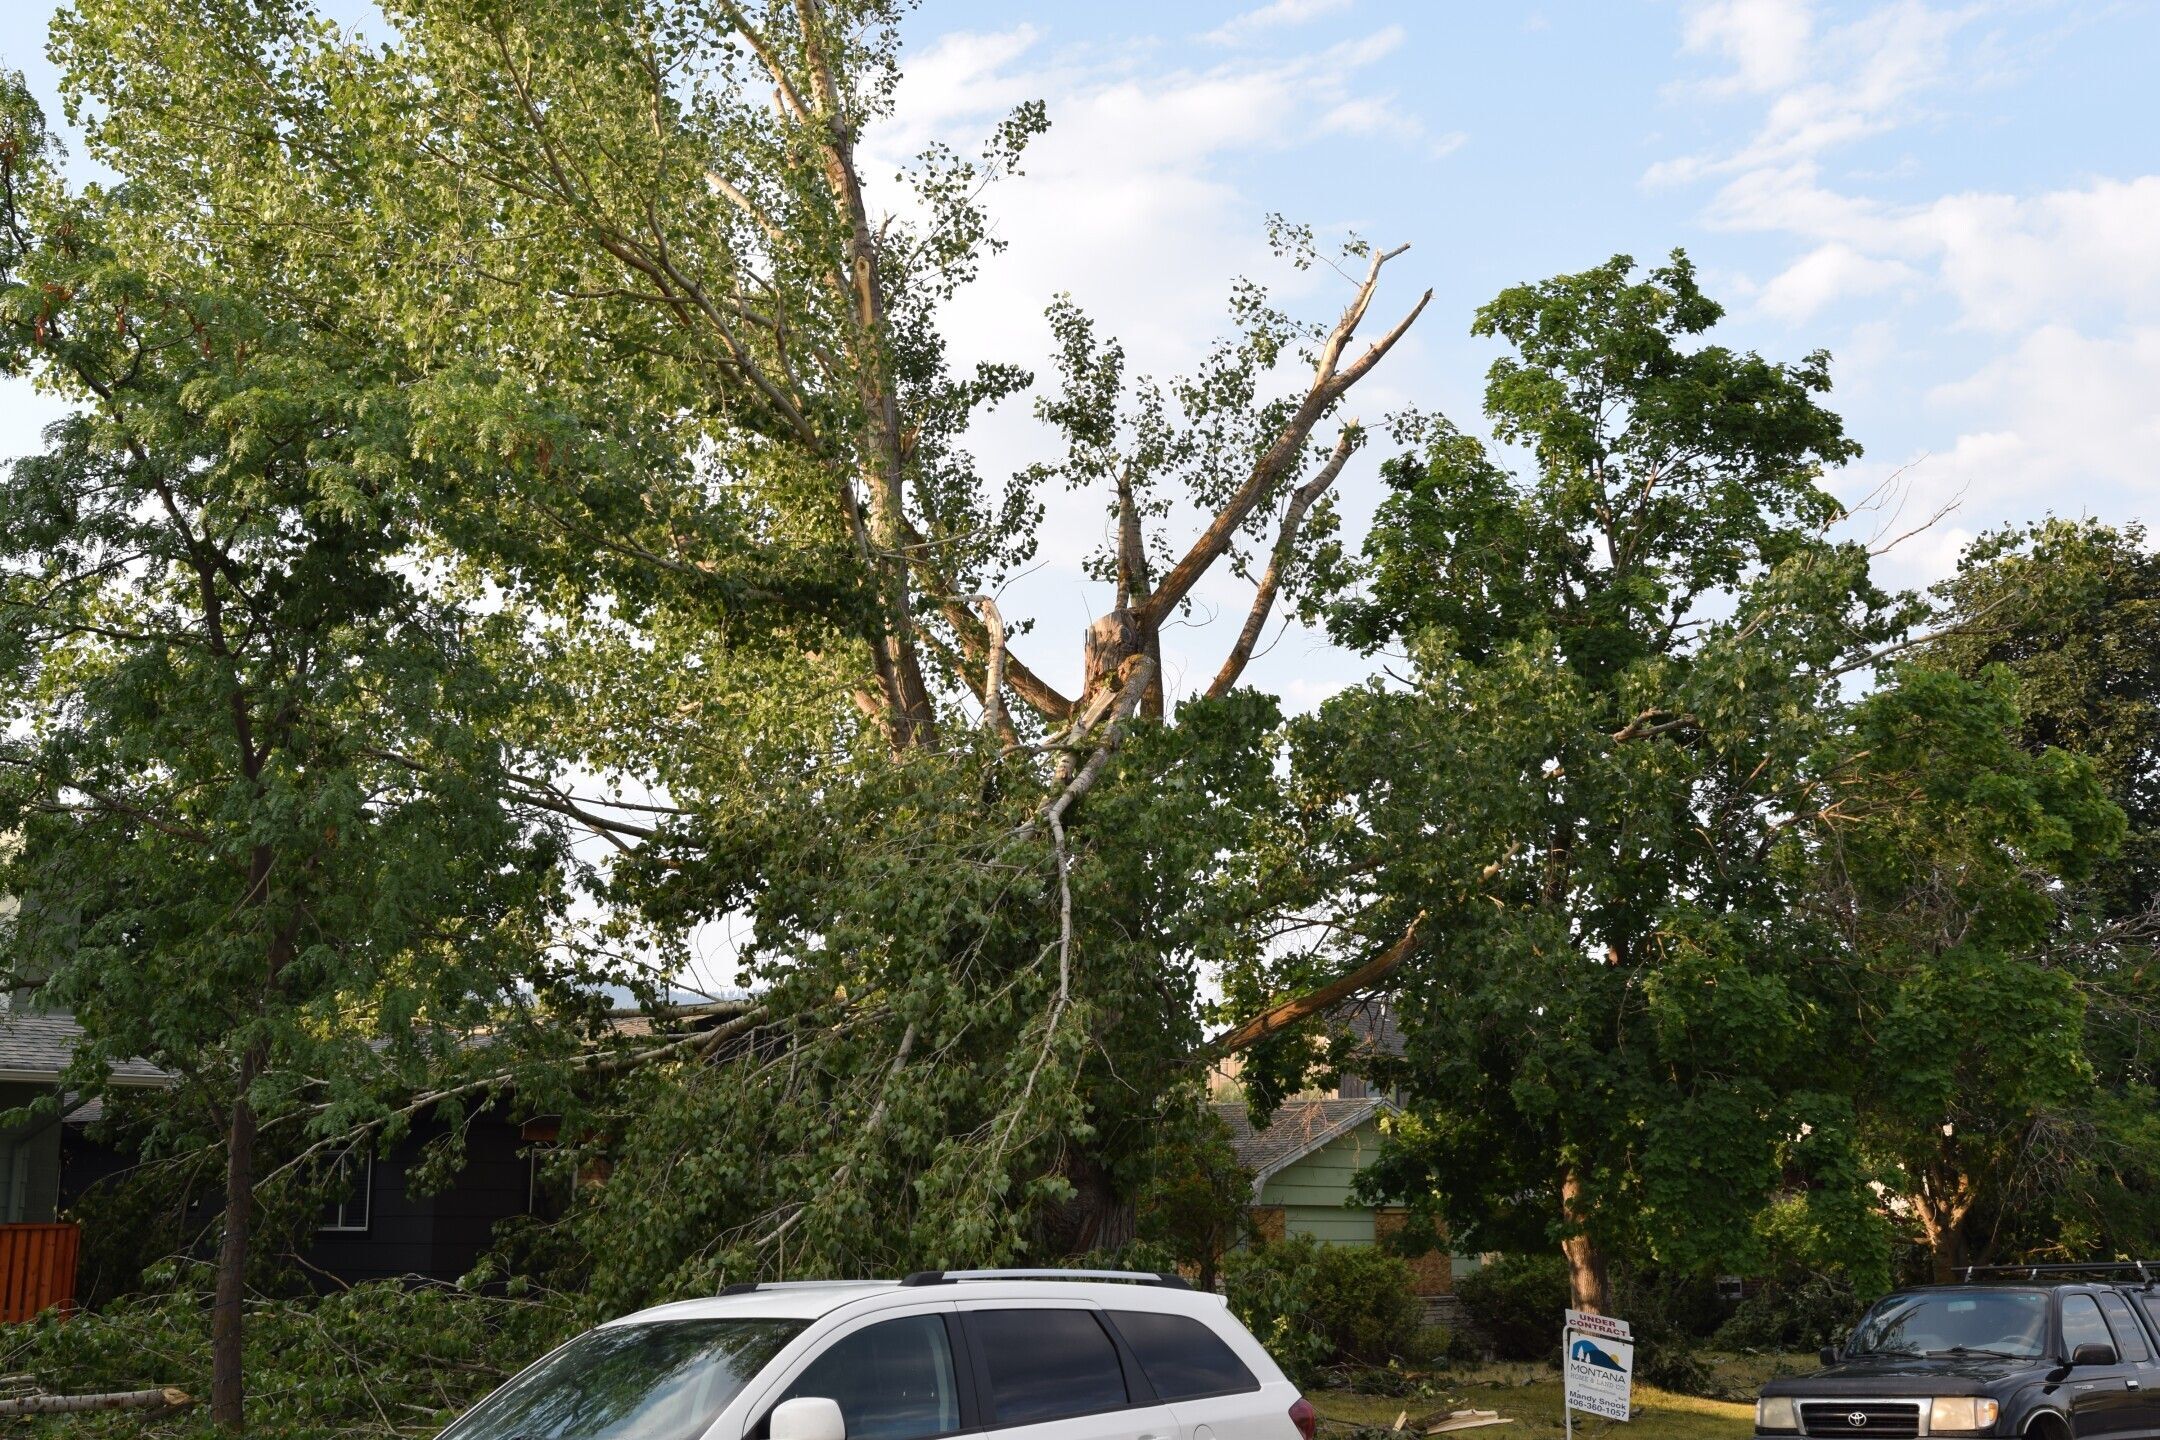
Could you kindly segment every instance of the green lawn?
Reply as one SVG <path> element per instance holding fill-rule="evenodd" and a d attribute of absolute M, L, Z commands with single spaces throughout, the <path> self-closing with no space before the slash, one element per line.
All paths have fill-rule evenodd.
<path fill-rule="evenodd" d="M 1344 1434 L 1356 1426 L 1389 1427 L 1407 1410 L 1411 1433 L 1422 1433 L 1422 1424 L 1451 1409 L 1494 1410 L 1515 1423 L 1462 1432 L 1472 1440 L 1554 1440 L 1563 1435 L 1560 1378 L 1553 1366 L 1542 1364 L 1495 1364 L 1452 1372 L 1435 1380 L 1430 1396 L 1392 1397 L 1337 1390 L 1319 1392 L 1311 1397 L 1325 1422 L 1321 1434 Z M 1743 1440 L 1752 1433 L 1752 1404 L 1673 1394 L 1638 1384 L 1635 1389 L 1635 1418 L 1624 1425 L 1578 1415 L 1574 1433 L 1583 1440 Z M 1731 1393 L 1748 1393 L 1770 1375 L 1814 1368 L 1813 1357 L 1710 1357 L 1719 1386 Z"/>

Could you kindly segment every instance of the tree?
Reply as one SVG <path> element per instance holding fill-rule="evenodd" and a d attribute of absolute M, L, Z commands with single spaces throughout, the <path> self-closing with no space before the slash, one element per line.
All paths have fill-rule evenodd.
<path fill-rule="evenodd" d="M 2160 930 L 2160 670 L 2149 635 L 2160 606 L 2160 565 L 2141 527 L 2053 519 L 1984 536 L 1967 549 L 1955 576 L 1936 590 L 1949 624 L 1925 652 L 1929 662 L 1973 679 L 1992 672 L 2016 681 L 2018 741 L 2035 756 L 2059 749 L 2087 758 L 2128 825 L 2121 851 L 2100 860 L 2062 896 L 2037 958 L 2076 985 L 2085 1034 L 2078 1051 L 2091 1066 L 2093 1085 L 2078 1104 L 2030 1113 L 2006 1172 L 1974 1199 L 1979 1210 L 1964 1222 L 1977 1252 L 2001 1255 L 2144 1253 L 2160 1235 L 2160 1215 L 2151 1202 L 2160 1155 L 2151 1118 L 2156 1080 L 2148 1048 L 2156 1002 L 2154 948 Z"/>
<path fill-rule="evenodd" d="M 487 661 L 517 630 L 513 613 L 484 617 L 429 584 L 412 542 L 425 490 L 411 482 L 411 411 L 399 376 L 363 344 L 233 294 L 144 235 L 160 222 L 140 192 L 69 196 L 54 177 L 36 107 L 11 76 L 0 109 L 0 358 L 76 404 L 38 454 L 14 462 L 0 488 L 0 828 L 21 840 L 0 858 L 0 890 L 22 901 L 0 944 L 8 979 L 75 1013 L 86 1034 L 68 1080 L 94 1093 L 115 1061 L 139 1055 L 174 1072 L 182 1085 L 163 1143 L 222 1146 L 225 1174 L 216 1266 L 211 1414 L 222 1427 L 242 1425 L 241 1319 L 265 1127 L 335 1138 L 384 1118 L 390 1097 L 450 1064 L 474 1031 L 573 997 L 554 947 L 562 938 L 564 837 L 500 798 L 517 756 L 491 732 L 512 702 Z"/>
<path fill-rule="evenodd" d="M 1064 458 L 992 484 L 961 444 L 971 416 L 1020 395 L 1030 379 L 1010 365 L 953 373 L 937 326 L 942 306 L 994 242 L 980 191 L 1015 170 L 1044 113 L 1022 105 L 973 159 L 933 148 L 876 216 L 859 157 L 899 78 L 893 0 L 549 0 L 512 6 L 419 1 L 386 5 L 387 43 L 359 45 L 294 4 L 86 0 L 63 20 L 56 41 L 99 158 L 163 196 L 169 232 L 260 288 L 393 352 L 411 375 L 412 444 L 440 484 L 428 511 L 440 553 L 546 617 L 530 643 L 542 698 L 517 723 L 552 746 L 557 782 L 575 768 L 612 782 L 602 797 L 557 798 L 625 853 L 609 874 L 611 914 L 668 954 L 697 923 L 735 914 L 751 921 L 744 962 L 764 994 L 712 1068 L 653 1069 L 596 1133 L 621 1151 L 602 1199 L 639 1255 L 609 1272 L 641 1293 L 755 1273 L 1111 1243 L 1131 1225 L 1133 1139 L 1194 1065 L 1199 956 L 1251 947 L 1264 903 L 1223 860 L 1275 798 L 1263 753 L 1273 709 L 1234 690 L 1277 601 L 1301 593 L 1330 488 L 1362 434 L 1340 407 L 1417 318 L 1423 300 L 1367 344 L 1364 323 L 1394 252 L 1356 244 L 1346 306 L 1330 324 L 1295 321 L 1248 284 L 1232 292 L 1236 329 L 1186 381 L 1135 381 L 1074 305 L 1053 308 L 1062 384 L 1037 405 Z M 1091 486 L 1116 522 L 1098 568 L 1112 594 L 1060 685 L 1015 653 L 1028 627 L 989 598 L 1033 555 L 1043 486 Z M 1201 702 L 1170 718 L 1159 641 L 1205 575 L 1227 565 L 1257 572 L 1250 616 Z M 1344 957 L 1394 937 L 1357 924 L 1337 932 Z M 1277 238 L 1295 264 L 1317 259 L 1308 233 L 1283 225 Z M 449 458 L 486 456 L 484 477 Z"/>
<path fill-rule="evenodd" d="M 2149 641 L 2160 616 L 2160 562 L 2140 525 L 2052 519 L 1983 536 L 1966 549 L 1956 575 L 1936 589 L 1948 624 L 1926 653 L 1930 662 L 1971 678 L 1996 665 L 2018 681 L 2019 733 L 2031 752 L 2060 749 L 2090 758 L 2130 827 L 2121 853 L 2103 865 L 2089 888 L 2100 915 L 2116 920 L 2145 919 L 2160 902 L 2160 654 Z"/>
<path fill-rule="evenodd" d="M 1789 846 L 1836 797 L 1815 757 L 1835 727 L 1840 681 L 1900 635 L 1906 607 L 1873 586 L 1864 549 L 1825 537 L 1844 512 L 1820 486 L 1821 471 L 1859 452 L 1818 398 L 1830 386 L 1826 355 L 1782 365 L 1700 340 L 1721 315 L 1678 254 L 1644 276 L 1626 256 L 1586 272 L 1509 290 L 1479 312 L 1475 330 L 1513 347 L 1491 370 L 1485 398 L 1494 433 L 1535 467 L 1518 479 L 1474 439 L 1446 425 L 1385 471 L 1390 488 L 1360 558 L 1335 570 L 1334 633 L 1367 652 L 1403 646 L 1414 670 L 1345 692 L 1293 732 L 1299 851 L 1337 905 L 1425 917 L 1423 945 L 1394 974 L 1408 1051 L 1396 1075 L 1411 1101 L 1369 1188 L 1439 1209 L 1460 1245 L 1510 1250 L 1559 1243 L 1579 1307 L 1608 1303 L 1608 1257 L 1619 1249 L 1677 1269 L 1740 1268 L 1755 1251 L 1761 1205 L 1788 1178 L 1849 1182 L 1856 1167 L 1849 1100 L 1812 1079 L 1830 1015 L 1816 939 L 1795 919 Z M 1809 1185 L 1824 1234 L 1863 1250 L 1875 1231 L 1855 1182 Z M 1255 985 L 1298 989 L 1300 977 L 1261 967 Z"/>
<path fill-rule="evenodd" d="M 1998 668 L 1970 681 L 1943 671 L 1911 666 L 1860 704 L 1853 715 L 1834 822 L 1823 827 L 1818 899 L 1842 935 L 1852 1005 L 1838 1020 L 1871 1048 L 1850 1079 L 1865 1151 L 1914 1223 L 1941 1282 L 1983 1255 L 1988 1222 L 2033 1220 L 2065 1186 L 2047 1171 L 2061 1164 L 2065 1128 L 2104 1126 L 2103 1143 L 2068 1147 L 2088 1166 L 2110 1145 L 2126 1145 L 2153 1163 L 2151 1124 L 2103 1103 L 2080 979 L 2052 944 L 2064 902 L 2061 884 L 2083 881 L 2120 842 L 2125 824 L 2089 760 L 2052 747 L 2033 754 L 2021 748 L 2014 680 Z"/>

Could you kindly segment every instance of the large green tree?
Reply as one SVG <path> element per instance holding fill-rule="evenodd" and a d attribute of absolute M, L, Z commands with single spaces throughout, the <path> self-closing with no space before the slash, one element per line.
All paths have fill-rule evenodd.
<path fill-rule="evenodd" d="M 1837 801 L 1812 850 L 1820 865 L 1805 902 L 1839 933 L 1839 998 L 1832 1030 L 1865 1047 L 1829 1071 L 1843 1075 L 1859 1119 L 1863 1151 L 1891 1200 L 1891 1218 L 1908 1221 L 1942 1281 L 1989 1252 L 1995 1227 L 2077 1231 L 2079 1216 L 2058 1202 L 2110 1160 L 2133 1174 L 2151 1174 L 2155 1127 L 2108 1104 L 2086 1014 L 2088 995 L 2057 944 L 2068 896 L 2115 850 L 2124 832 L 2124 814 L 2110 801 L 2091 761 L 2061 749 L 2022 749 L 2015 681 L 1997 668 L 1971 681 L 1939 669 L 1901 669 L 1857 707 L 1836 748 Z M 2099 1144 L 2074 1139 L 2081 1126 L 2104 1132 Z"/>
<path fill-rule="evenodd" d="M 2020 739 L 2034 752 L 2060 748 L 2090 758 L 2130 825 L 2123 849 L 2095 875 L 2086 897 L 2101 918 L 2140 920 L 2160 905 L 2160 651 L 2150 641 L 2160 617 L 2160 560 L 2141 525 L 2052 519 L 1985 535 L 1965 551 L 1955 575 L 1936 588 L 1947 625 L 1926 651 L 1930 662 L 1969 676 L 1997 665 L 2017 681 Z"/>
<path fill-rule="evenodd" d="M 1058 460 L 1007 478 L 983 476 L 960 439 L 984 406 L 1017 400 L 1031 378 L 1007 365 L 955 373 L 939 332 L 943 306 L 994 243 L 981 192 L 1014 169 L 1046 116 L 1025 104 L 971 157 L 934 147 L 875 197 L 860 160 L 900 78 L 893 0 L 540 0 L 512 5 L 393 0 L 365 43 L 290 0 L 81 0 L 58 24 L 58 52 L 97 158 L 162 197 L 171 241 L 397 359 L 436 552 L 529 609 L 537 697 L 514 726 L 606 792 L 563 804 L 625 852 L 609 873 L 608 911 L 667 953 L 703 922 L 746 918 L 741 964 L 763 997 L 716 1048 L 719 1067 L 652 1068 L 595 1138 L 619 1160 L 600 1195 L 624 1296 L 733 1276 L 1111 1244 L 1131 1228 L 1132 1154 L 1193 1067 L 1201 958 L 1250 946 L 1264 898 L 1237 870 L 1243 829 L 1274 800 L 1263 749 L 1273 710 L 1235 687 L 1279 598 L 1300 592 L 1331 487 L 1361 434 L 1340 408 L 1417 316 L 1366 327 L 1390 253 L 1355 244 L 1341 312 L 1319 324 L 1287 316 L 1250 284 L 1232 290 L 1232 331 L 1185 381 L 1142 379 L 1073 304 L 1053 307 L 1059 374 L 1035 402 Z M 990 599 L 1033 555 L 1045 492 L 1086 486 L 1109 511 L 1104 614 L 1052 670 L 1022 660 L 1031 624 Z M 1252 609 L 1201 701 L 1169 716 L 1159 641 L 1212 570 L 1252 574 Z M 1276 232 L 1294 264 L 1315 260 L 1310 235 Z M 1337 932 L 1343 955 L 1379 936 L 1357 923 Z"/>
<path fill-rule="evenodd" d="M 456 1064 L 470 1035 L 565 999 L 563 836 L 502 796 L 521 758 L 493 732 L 515 701 L 487 660 L 512 642 L 518 619 L 446 602 L 413 543 L 427 489 L 413 483 L 411 399 L 371 347 L 224 288 L 214 273 L 157 244 L 163 218 L 142 191 L 71 196 L 54 177 L 38 111 L 12 76 L 0 98 L 0 363 L 73 403 L 39 453 L 13 462 L 0 486 L 0 736 L 0 887 L 21 905 L 0 939 L 7 980 L 73 1012 L 86 1034 L 68 1079 L 95 1092 L 116 1060 L 141 1056 L 173 1072 L 181 1086 L 159 1144 L 222 1147 L 225 1178 L 215 1278 L 212 1416 L 226 1427 L 242 1423 L 241 1320 L 265 1126 L 291 1126 L 284 1153 L 385 1121 L 401 1095 Z"/>
<path fill-rule="evenodd" d="M 2141 526 L 2052 519 L 1983 536 L 1966 551 L 1954 576 L 1936 589 L 1947 625 L 1925 652 L 1928 662 L 1971 678 L 1995 670 L 2015 683 L 2018 742 L 2035 756 L 2061 749 L 2087 758 L 2128 823 L 2122 848 L 2065 887 L 2035 957 L 2076 987 L 2085 1035 L 2076 1051 L 2092 1070 L 2093 1084 L 2080 1101 L 2026 1112 L 2007 1172 L 1976 1194 L 1964 1227 L 1976 1255 L 2020 1256 L 2146 1253 L 2160 1238 L 2154 1112 L 2153 1016 L 2160 1011 L 2155 945 L 2160 935 L 2160 655 L 2150 641 L 2160 610 L 2160 561 Z"/>
<path fill-rule="evenodd" d="M 1475 331 L 1507 343 L 1485 390 L 1493 435 L 1528 467 L 1518 476 L 1487 446 L 1447 426 L 1386 469 L 1390 492 L 1330 614 L 1337 636 L 1369 652 L 1405 649 L 1412 668 L 1346 692 L 1295 731 L 1294 771 L 1307 864 L 1349 906 L 1380 905 L 1403 922 L 1422 911 L 1424 943 L 1394 974 L 1406 1036 L 1407 1115 L 1370 1187 L 1437 1207 L 1461 1244 L 1485 1249 L 1560 1245 L 1580 1306 L 1607 1304 L 1609 1257 L 1620 1252 L 1689 1269 L 1744 1266 L 1754 1255 L 1760 1206 L 1783 1179 L 1807 1175 L 1825 1243 L 1867 1250 L 1849 1100 L 1815 1066 L 1836 1033 L 1824 990 L 1830 942 L 1794 916 L 1790 846 L 1836 796 L 1816 757 L 1836 727 L 1841 683 L 1900 634 L 1905 607 L 1873 586 L 1865 549 L 1825 534 L 1843 515 L 1820 477 L 1859 450 L 1819 399 L 1829 385 L 1827 356 L 1782 365 L 1705 340 L 1720 315 L 1683 255 L 1644 274 L 1625 256 L 1592 270 L 1508 290 L 1478 313 Z"/>

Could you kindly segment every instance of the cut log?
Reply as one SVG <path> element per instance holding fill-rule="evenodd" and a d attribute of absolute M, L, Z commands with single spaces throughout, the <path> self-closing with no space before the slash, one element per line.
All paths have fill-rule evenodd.
<path fill-rule="evenodd" d="M 192 1404 L 192 1397 L 176 1386 L 141 1390 L 78 1395 L 33 1395 L 0 1400 L 0 1416 L 78 1413 L 113 1410 L 176 1408 Z"/>

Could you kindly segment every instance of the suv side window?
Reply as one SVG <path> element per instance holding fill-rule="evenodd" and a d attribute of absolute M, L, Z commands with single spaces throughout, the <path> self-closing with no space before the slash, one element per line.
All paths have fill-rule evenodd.
<path fill-rule="evenodd" d="M 2082 1344 L 2101 1344 L 2113 1348 L 2115 1343 L 2093 1298 L 2084 1294 L 2065 1294 L 2061 1302 L 2061 1319 L 2063 1343 L 2065 1357 L 2073 1355 Z"/>
<path fill-rule="evenodd" d="M 2117 1353 L 2122 1360 L 2130 1362 L 2143 1362 L 2150 1358 L 2151 1353 L 2141 1326 L 2126 1300 L 2117 1294 L 2107 1293 L 2098 1296 L 2098 1302 L 2114 1334 Z"/>
<path fill-rule="evenodd" d="M 1262 1386 L 1224 1341 L 1205 1324 L 1189 1316 L 1149 1312 L 1112 1311 L 1109 1316 L 1161 1401 L 1174 1402 L 1253 1392 Z"/>
<path fill-rule="evenodd" d="M 803 1396 L 829 1398 L 840 1405 L 849 1440 L 930 1440 L 959 1433 L 961 1418 L 952 1347 L 942 1315 L 920 1315 L 883 1322 L 848 1335 L 821 1353 L 776 1402 Z M 768 1423 L 762 1420 L 754 1433 L 767 1435 Z"/>
<path fill-rule="evenodd" d="M 1002 1309 L 964 1312 L 968 1341 L 977 1359 L 987 1392 L 984 1398 L 990 1422 L 997 1426 L 1016 1426 L 1123 1409 L 1130 1403 L 1119 1355 L 1111 1338 L 1091 1311 L 1072 1309 Z"/>

